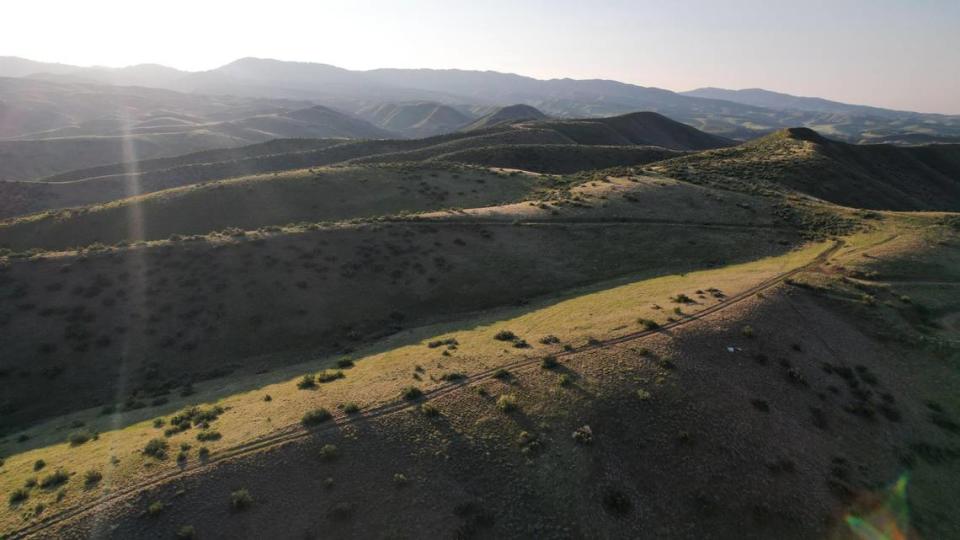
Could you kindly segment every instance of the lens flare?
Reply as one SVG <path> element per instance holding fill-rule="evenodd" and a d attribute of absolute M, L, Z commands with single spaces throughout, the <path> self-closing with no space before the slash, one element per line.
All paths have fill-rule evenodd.
<path fill-rule="evenodd" d="M 890 488 L 885 491 L 878 502 L 870 508 L 858 513 L 848 513 L 843 519 L 856 537 L 865 540 L 904 540 L 918 537 L 909 532 L 909 510 L 907 500 L 907 487 L 909 479 L 908 473 L 903 473 Z"/>

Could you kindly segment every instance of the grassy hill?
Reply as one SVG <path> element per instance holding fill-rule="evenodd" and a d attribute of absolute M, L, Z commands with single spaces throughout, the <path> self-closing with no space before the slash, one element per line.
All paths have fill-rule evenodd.
<path fill-rule="evenodd" d="M 714 135 L 709 134 L 656 113 L 648 112 L 638 112 L 607 118 L 539 122 L 535 125 L 541 128 L 554 130 L 565 135 L 578 144 L 597 145 L 639 145 L 658 146 L 675 150 L 700 150 L 724 147 L 734 145 L 733 141 Z"/>
<path fill-rule="evenodd" d="M 373 535 L 515 537 L 588 535 L 814 537 L 852 538 L 851 522 L 893 523 L 890 504 L 910 504 L 910 521 L 898 525 L 928 537 L 954 537 L 959 528 L 949 506 L 956 496 L 956 371 L 934 343 L 917 347 L 914 341 L 940 332 L 912 324 L 916 307 L 900 295 L 900 283 L 884 283 L 891 268 L 917 268 L 910 260 L 948 268 L 957 255 L 956 232 L 942 216 L 885 214 L 836 250 L 826 243 L 707 270 L 655 269 L 538 298 L 532 302 L 402 331 L 346 354 L 300 355 L 301 363 L 263 373 L 235 374 L 224 381 L 197 382 L 186 397 L 171 391 L 166 403 L 103 415 L 85 410 L 30 428 L 26 441 L 7 441 L 2 488 L 11 493 L 34 475 L 37 458 L 67 478 L 25 490 L 26 498 L 3 510 L 0 523 L 11 532 L 51 519 L 51 527 L 33 532 L 92 534 L 107 518 L 119 535 L 171 535 L 189 525 L 200 535 L 244 535 L 269 530 L 283 536 L 322 534 L 338 538 Z M 191 405 L 201 405 L 207 424 L 169 431 L 178 413 Z M 99 433 L 98 438 L 74 445 L 65 443 L 68 421 Z M 848 293 L 872 271 L 869 298 Z M 303 374 L 338 373 L 343 374 L 305 387 Z M 332 417 L 304 425 L 305 414 L 323 407 Z M 667 261 L 654 242 L 644 242 L 653 260 Z M 910 474 L 905 494 L 893 489 L 906 470 Z M 153 438 L 166 442 L 159 453 L 144 452 Z M 101 480 L 86 481 L 88 469 L 102 473 Z M 61 511 L 87 508 L 61 521 Z M 910 277 L 947 279 L 925 271 Z M 162 366 L 152 380 L 168 378 Z"/>
<path fill-rule="evenodd" d="M 526 144 L 506 144 L 473 148 L 440 154 L 429 159 L 438 161 L 464 163 L 483 166 L 511 168 L 544 173 L 564 174 L 623 166 L 637 166 L 676 157 L 681 153 L 659 147 L 649 146 L 606 146 Z"/>
<path fill-rule="evenodd" d="M 681 157 L 651 166 L 651 170 L 688 181 L 745 190 L 767 189 L 796 191 L 847 206 L 874 209 L 912 210 L 960 210 L 960 145 L 935 145 L 923 147 L 896 147 L 888 145 L 853 145 L 827 139 L 806 128 L 788 129 L 734 148 L 717 150 Z"/>
<path fill-rule="evenodd" d="M 98 205 L 32 215 L 0 223 L 0 247 L 22 252 L 31 248 L 64 249 L 96 243 L 111 244 L 141 240 L 160 240 L 175 235 L 196 235 L 233 228 L 246 230 L 302 222 L 336 221 L 455 207 L 489 206 L 519 200 L 548 185 L 531 176 L 495 174 L 485 169 L 445 166 L 351 166 L 302 170 L 238 178 L 166 190 Z"/>
<path fill-rule="evenodd" d="M 773 201 L 719 193 L 666 180 L 623 181 L 593 181 L 574 188 L 560 185 L 554 195 L 477 214 L 453 212 L 431 218 L 350 225 L 302 225 L 249 232 L 229 230 L 203 239 L 187 238 L 116 249 L 11 260 L 2 273 L 1 345 L 6 352 L 0 367 L 24 382 L 4 400 L 8 427 L 84 404 L 108 404 L 122 383 L 124 399 L 151 402 L 174 385 L 274 363 L 259 355 L 288 351 L 339 351 L 402 327 L 510 303 L 561 289 L 634 272 L 672 273 L 782 252 L 798 238 L 796 229 L 780 221 Z M 40 383 L 63 399 L 37 401 L 28 393 Z M 508 176 L 510 181 L 528 185 L 531 180 Z"/>
<path fill-rule="evenodd" d="M 479 118 L 467 125 L 461 128 L 461 131 L 474 131 L 493 127 L 505 124 L 510 124 L 522 121 L 533 120 L 539 120 L 547 118 L 545 114 L 530 105 L 518 104 L 500 108 L 489 113 Z"/>
<path fill-rule="evenodd" d="M 417 103 L 381 103 L 363 108 L 355 112 L 358 116 L 386 130 L 411 138 L 423 138 L 453 132 L 471 122 L 473 118 L 450 106 L 434 102 L 419 102 Z"/>
<path fill-rule="evenodd" d="M 526 145 L 663 146 L 672 149 L 694 149 L 729 144 L 726 140 L 706 134 L 658 115 L 640 113 L 604 119 L 529 122 L 413 140 L 309 141 L 284 141 L 241 148 L 195 153 L 180 157 L 89 168 L 48 177 L 42 180 L 58 184 L 47 188 L 34 185 L 0 185 L 11 196 L 0 204 L 0 219 L 48 209 L 106 202 L 120 198 L 204 182 L 257 174 L 343 163 L 371 163 L 414 162 L 455 158 L 462 150 L 475 150 L 461 155 L 469 163 L 495 163 L 500 167 L 519 168 L 535 164 L 529 155 L 505 149 L 504 145 Z M 599 166 L 627 165 L 652 161 L 657 155 L 645 149 L 623 150 L 581 148 L 563 158 L 566 162 L 553 161 L 537 170 L 564 172 Z M 539 149 L 537 153 L 544 159 L 558 154 L 556 150 Z M 474 151 L 486 147 L 499 147 L 491 157 L 483 157 L 492 150 Z M 582 158 L 583 166 L 573 163 Z"/>

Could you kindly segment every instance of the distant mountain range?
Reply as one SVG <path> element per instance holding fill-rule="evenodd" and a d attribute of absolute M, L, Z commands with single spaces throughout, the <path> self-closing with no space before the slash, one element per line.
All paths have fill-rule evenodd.
<path fill-rule="evenodd" d="M 681 93 L 607 80 L 539 79 L 489 71 L 414 69 L 381 69 L 357 72 L 325 64 L 246 58 L 206 72 L 186 72 L 155 65 L 140 65 L 123 68 L 80 67 L 36 62 L 18 58 L 0 57 L 0 77 L 25 77 L 63 83 L 153 87 L 193 94 L 299 101 L 328 106 L 358 116 L 386 130 L 407 137 L 429 136 L 457 129 L 461 114 L 469 123 L 498 105 L 527 104 L 551 116 L 564 118 L 608 116 L 638 111 L 655 111 L 710 133 L 744 141 L 785 127 L 810 126 L 830 136 L 852 142 L 868 141 L 884 137 L 894 141 L 906 134 L 922 134 L 935 137 L 960 137 L 960 116 L 916 113 L 840 103 L 818 98 L 805 98 L 761 90 L 728 90 L 707 88 Z"/>

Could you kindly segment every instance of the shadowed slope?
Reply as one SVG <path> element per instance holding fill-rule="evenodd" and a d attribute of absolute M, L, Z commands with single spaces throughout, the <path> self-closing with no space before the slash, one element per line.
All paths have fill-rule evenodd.
<path fill-rule="evenodd" d="M 905 148 L 886 145 L 853 145 L 827 139 L 807 128 L 791 128 L 737 147 L 681 157 L 651 166 L 651 170 L 689 181 L 737 189 L 772 189 L 797 191 L 839 204 L 862 208 L 904 210 L 960 210 L 960 145 L 937 145 Z"/>

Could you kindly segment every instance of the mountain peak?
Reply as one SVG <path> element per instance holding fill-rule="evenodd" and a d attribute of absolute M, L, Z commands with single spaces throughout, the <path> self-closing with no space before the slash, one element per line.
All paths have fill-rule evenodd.
<path fill-rule="evenodd" d="M 814 130 L 806 127 L 794 127 L 792 128 L 787 128 L 781 131 L 782 135 L 787 138 L 806 141 L 824 145 L 830 141 Z"/>

